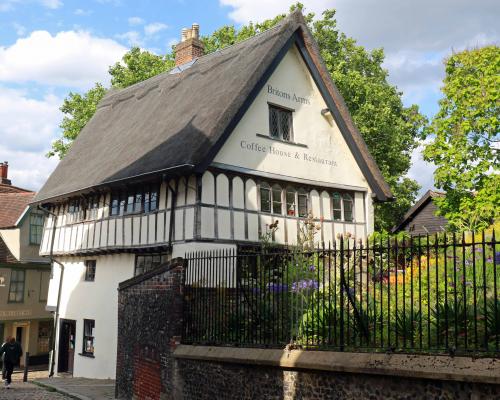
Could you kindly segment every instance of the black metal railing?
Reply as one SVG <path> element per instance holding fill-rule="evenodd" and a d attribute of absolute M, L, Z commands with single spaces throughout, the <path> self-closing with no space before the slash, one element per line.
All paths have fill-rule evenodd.
<path fill-rule="evenodd" d="M 406 352 L 499 355 L 500 327 L 500 303 L 498 286 L 500 279 L 500 248 L 494 233 L 442 235 L 395 238 L 382 238 L 360 242 L 345 236 L 331 246 L 307 250 L 281 249 L 253 252 L 219 251 L 199 252 L 186 254 L 184 343 L 270 347 L 283 347 L 289 345 L 306 349 L 333 349 L 343 351 L 391 351 Z"/>

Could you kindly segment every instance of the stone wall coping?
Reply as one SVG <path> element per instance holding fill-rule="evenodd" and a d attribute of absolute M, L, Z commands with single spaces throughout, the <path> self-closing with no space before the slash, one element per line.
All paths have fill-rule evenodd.
<path fill-rule="evenodd" d="M 388 375 L 426 379 L 458 381 L 478 383 L 500 384 L 500 359 L 491 358 L 453 357 L 445 355 L 420 355 L 373 353 L 357 353 L 326 351 L 269 349 L 184 345 L 178 345 L 174 352 L 174 357 L 178 359 L 186 359 L 277 367 L 288 369 L 300 369 L 367 374 Z"/>

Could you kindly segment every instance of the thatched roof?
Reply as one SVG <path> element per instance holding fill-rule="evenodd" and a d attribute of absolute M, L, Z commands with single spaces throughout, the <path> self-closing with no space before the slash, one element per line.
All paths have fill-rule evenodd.
<path fill-rule="evenodd" d="M 183 169 L 201 172 L 209 165 L 260 89 L 291 45 L 299 40 L 306 60 L 318 79 L 322 81 L 323 95 L 349 146 L 378 199 L 383 201 L 391 198 L 392 194 L 354 124 L 340 95 L 323 63 L 316 43 L 312 37 L 300 12 L 294 12 L 273 28 L 247 40 L 197 59 L 189 68 L 164 73 L 119 91 L 110 91 L 101 102 L 95 114 L 78 136 L 68 153 L 59 164 L 35 198 L 35 202 L 45 202 L 101 186 L 162 173 L 172 173 Z"/>

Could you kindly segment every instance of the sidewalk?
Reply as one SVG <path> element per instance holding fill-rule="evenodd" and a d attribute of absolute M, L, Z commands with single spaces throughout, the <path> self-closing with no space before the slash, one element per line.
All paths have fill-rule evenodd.
<path fill-rule="evenodd" d="M 109 380 L 92 379 L 82 378 L 75 378 L 68 376 L 70 377 L 37 378 L 32 381 L 34 383 L 54 390 L 80 400 L 110 400 L 114 399 L 115 387 L 115 380 Z"/>

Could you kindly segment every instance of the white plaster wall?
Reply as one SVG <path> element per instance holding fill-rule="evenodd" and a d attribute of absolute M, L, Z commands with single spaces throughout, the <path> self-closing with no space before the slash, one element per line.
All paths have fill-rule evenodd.
<path fill-rule="evenodd" d="M 368 184 L 350 151 L 335 122 L 322 116 L 320 111 L 327 107 L 304 62 L 294 45 L 289 51 L 273 73 L 214 160 L 215 162 L 254 170 L 312 180 L 367 188 Z M 269 136 L 268 102 L 293 109 L 294 142 L 305 144 L 307 148 L 300 147 L 259 137 L 256 134 Z M 334 165 L 327 165 L 304 159 L 304 155 L 315 156 L 332 161 Z M 268 86 L 290 94 L 291 100 L 269 93 Z M 307 99 L 309 104 L 301 104 L 293 99 L 293 95 Z M 283 151 L 287 156 L 274 154 L 276 150 Z"/>
<path fill-rule="evenodd" d="M 60 318 L 76 320 L 76 335 L 74 367 L 74 377 L 100 378 L 115 378 L 117 341 L 117 320 L 118 284 L 123 281 L 132 277 L 134 273 L 135 256 L 131 254 L 115 254 L 103 256 L 82 258 L 76 257 L 59 259 L 65 266 L 60 305 Z M 82 351 L 83 319 L 95 319 L 95 359 L 79 355 Z M 56 305 L 60 274 L 60 268 L 56 266 L 50 283 L 48 305 Z M 96 272 L 95 281 L 89 282 L 84 281 L 85 271 L 84 263 L 85 259 L 96 259 Z"/>

